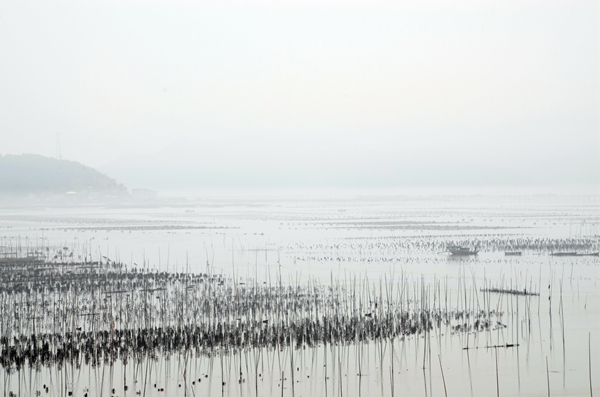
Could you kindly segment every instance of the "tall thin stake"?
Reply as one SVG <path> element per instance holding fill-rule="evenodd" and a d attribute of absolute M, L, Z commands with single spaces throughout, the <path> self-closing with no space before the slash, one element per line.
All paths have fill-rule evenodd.
<path fill-rule="evenodd" d="M 447 397 L 447 391 L 445 381 L 445 379 L 442 366 L 440 355 L 438 353 L 438 358 L 440 366 L 442 377 L 444 388 L 445 396 Z"/>
<path fill-rule="evenodd" d="M 591 333 L 588 333 L 588 344 L 589 364 L 589 370 L 590 390 L 590 396 L 594 397 L 593 396 L 592 381 L 591 361 Z"/>

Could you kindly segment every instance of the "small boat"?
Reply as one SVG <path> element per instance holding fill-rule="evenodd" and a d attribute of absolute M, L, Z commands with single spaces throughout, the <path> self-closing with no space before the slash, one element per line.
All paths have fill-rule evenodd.
<path fill-rule="evenodd" d="M 552 256 L 595 256 L 599 256 L 600 252 L 588 253 L 568 252 L 554 252 L 556 253 L 551 253 Z"/>
<path fill-rule="evenodd" d="M 521 256 L 522 254 L 522 252 L 520 251 L 506 251 L 505 254 L 505 256 Z"/>
<path fill-rule="evenodd" d="M 447 248 L 450 253 L 454 255 L 475 255 L 479 252 L 476 250 L 472 250 L 471 248 L 458 246 L 448 246 Z"/>

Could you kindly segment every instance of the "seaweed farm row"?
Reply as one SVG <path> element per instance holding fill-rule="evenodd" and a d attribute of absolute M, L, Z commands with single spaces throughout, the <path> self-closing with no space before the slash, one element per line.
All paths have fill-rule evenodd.
<path fill-rule="evenodd" d="M 8 368 L 22 366 L 26 357 L 29 364 L 58 362 L 74 353 L 95 361 L 106 352 L 108 358 L 127 357 L 134 352 L 167 351 L 192 348 L 202 351 L 217 348 L 274 347 L 282 344 L 300 347 L 340 341 L 350 342 L 367 339 L 388 338 L 418 334 L 430 331 L 434 325 L 469 326 L 470 330 L 497 326 L 500 313 L 494 308 L 475 307 L 472 302 L 454 302 L 465 305 L 453 309 L 442 280 L 429 287 L 416 278 L 411 285 L 408 279 L 371 283 L 367 279 L 335 280 L 327 286 L 314 282 L 284 285 L 279 279 L 271 285 L 231 280 L 218 275 L 130 271 L 120 264 L 57 264 L 38 261 L 19 261 L 17 264 L 2 262 L 1 309 L 2 365 Z"/>
<path fill-rule="evenodd" d="M 350 238 L 336 242 L 311 244 L 305 243 L 298 243 L 284 247 L 293 252 L 303 252 L 307 253 L 325 251 L 337 252 L 341 251 L 354 252 L 399 252 L 403 251 L 424 252 L 441 252 L 446 251 L 448 246 L 461 246 L 475 248 L 483 252 L 512 251 L 520 251 L 524 250 L 538 252 L 585 251 L 598 251 L 600 247 L 600 236 L 591 236 L 572 238 L 542 238 L 509 236 L 505 237 L 486 237 L 482 236 L 471 238 L 449 238 L 445 236 L 438 238 L 416 236 L 403 238 L 394 237 L 388 238 Z"/>
<path fill-rule="evenodd" d="M 374 372 L 373 363 L 391 362 L 386 345 L 392 350 L 391 369 L 400 351 L 411 345 L 425 366 L 431 366 L 431 345 L 442 347 L 442 338 L 463 348 L 471 346 L 513 347 L 531 331 L 525 324 L 536 316 L 537 295 L 526 293 L 524 301 L 514 300 L 515 291 L 523 289 L 524 285 L 494 285 L 485 279 L 482 286 L 465 269 L 458 277 L 429 280 L 401 273 L 370 281 L 367 276 L 354 276 L 325 283 L 311 279 L 282 279 L 280 274 L 268 275 L 264 280 L 216 275 L 209 266 L 204 274 L 172 273 L 132 268 L 110 261 L 87 263 L 56 263 L 24 258 L 0 261 L 0 364 L 4 370 L 5 394 L 13 391 L 10 385 L 38 385 L 37 391 L 48 391 L 51 383 L 55 393 L 94 395 L 94 390 L 106 388 L 111 395 L 130 393 L 161 392 L 168 379 L 177 378 L 169 392 L 191 393 L 203 379 L 219 385 L 219 391 L 224 393 L 234 378 L 238 384 L 254 381 L 254 394 L 265 388 L 280 385 L 289 377 L 303 375 L 303 383 L 310 384 L 310 372 L 320 365 L 316 361 L 295 365 L 308 359 L 307 354 L 323 354 L 320 360 L 326 363 L 328 349 L 343 349 L 336 354 L 348 354 L 349 349 L 356 349 L 356 376 L 362 379 L 362 372 Z M 127 381 L 119 377 L 97 378 L 99 370 L 118 366 Z M 240 357 L 254 356 L 254 362 L 241 368 Z M 322 380 L 327 388 L 328 375 L 313 373 L 313 379 Z M 341 371 L 342 361 L 331 363 L 329 371 Z M 338 379 L 337 388 L 336 395 L 349 385 Z M 540 288 L 528 279 L 527 289 Z M 244 395 L 242 389 L 228 392 Z M 380 376 L 395 378 L 386 372 Z M 286 390 L 295 394 L 295 386 Z"/>
<path fill-rule="evenodd" d="M 270 243 L 266 242 L 262 243 L 231 239 L 231 245 L 224 237 L 221 245 L 211 243 L 209 247 L 205 245 L 202 253 L 197 252 L 195 257 L 209 264 L 215 264 L 215 252 L 218 252 L 217 264 L 223 265 L 234 262 L 232 255 L 237 255 L 239 261 L 257 262 L 260 252 L 262 265 L 269 265 L 268 254 L 276 254 L 279 262 L 280 257 L 295 264 L 305 262 L 388 263 L 401 263 L 411 260 L 412 254 L 436 254 L 447 253 L 447 246 L 457 246 L 470 247 L 483 255 L 496 252 L 523 252 L 527 255 L 559 255 L 566 253 L 573 255 L 597 254 L 600 249 L 600 236 L 591 236 L 572 238 L 544 238 L 501 236 L 485 236 L 454 238 L 435 236 L 424 237 L 413 236 L 402 238 L 371 237 L 367 238 L 344 238 L 319 242 Z M 88 266 L 91 261 L 110 261 L 109 256 L 118 262 L 123 260 L 120 250 L 116 248 L 111 252 L 108 245 L 104 248 L 86 239 L 76 239 L 58 246 L 49 244 L 49 240 L 42 239 L 42 246 L 37 239 L 8 238 L 4 237 L 0 246 L 0 257 L 5 259 L 27 257 L 56 263 L 69 262 L 81 262 Z M 160 270 L 169 270 L 169 247 L 161 255 L 159 247 L 157 256 L 148 253 L 159 265 Z M 132 253 L 128 264 L 131 270 L 138 265 L 134 262 Z M 136 259 L 141 263 L 148 263 L 144 250 L 144 257 Z M 166 268 L 161 265 L 161 256 L 166 264 Z"/>

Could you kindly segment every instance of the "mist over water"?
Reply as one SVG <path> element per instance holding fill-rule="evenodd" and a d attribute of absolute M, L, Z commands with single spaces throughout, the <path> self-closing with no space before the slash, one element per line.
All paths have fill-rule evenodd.
<path fill-rule="evenodd" d="M 73 160 L 95 168 L 131 188 L 174 189 L 318 186 L 364 187 L 426 185 L 517 185 L 597 184 L 599 180 L 598 103 L 598 15 L 595 1 L 562 2 L 508 1 L 477 2 L 461 0 L 450 6 L 438 0 L 411 2 L 324 1 L 320 2 L 291 1 L 282 6 L 269 1 L 192 3 L 174 0 L 108 2 L 100 0 L 84 2 L 69 0 L 54 5 L 40 0 L 26 0 L 8 4 L 0 25 L 0 45 L 5 51 L 5 62 L 0 63 L 2 154 L 34 153 Z"/>

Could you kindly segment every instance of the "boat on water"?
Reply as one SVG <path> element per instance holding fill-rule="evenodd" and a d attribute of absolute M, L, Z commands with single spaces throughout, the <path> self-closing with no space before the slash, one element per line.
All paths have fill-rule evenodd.
<path fill-rule="evenodd" d="M 472 249 L 467 247 L 455 246 L 448 246 L 447 248 L 449 252 L 453 255 L 476 255 L 478 252 L 478 250 Z"/>
<path fill-rule="evenodd" d="M 552 256 L 600 256 L 600 253 L 598 252 L 588 253 L 568 252 L 554 252 L 556 253 L 551 253 Z"/>
<path fill-rule="evenodd" d="M 521 256 L 522 254 L 522 252 L 520 251 L 506 251 L 505 254 L 505 256 Z"/>

